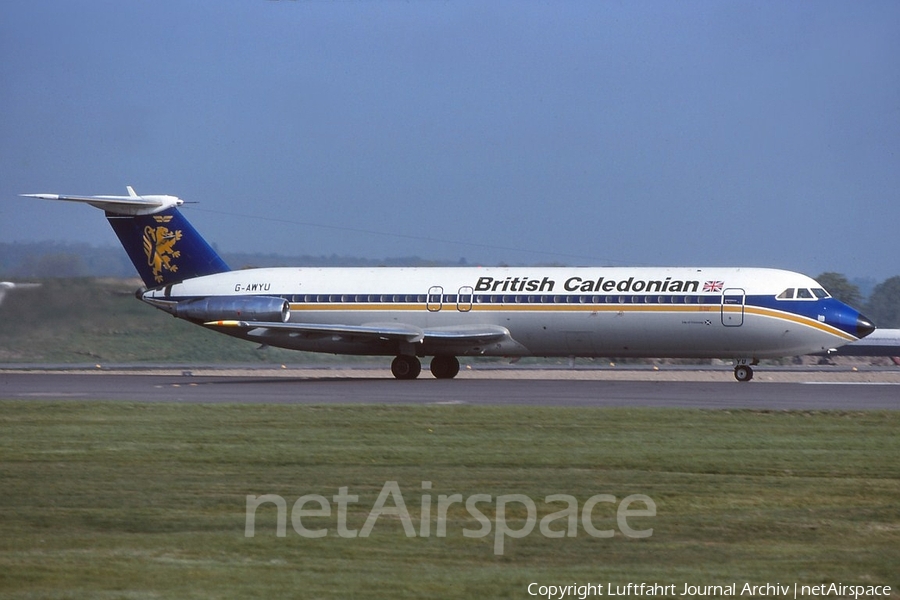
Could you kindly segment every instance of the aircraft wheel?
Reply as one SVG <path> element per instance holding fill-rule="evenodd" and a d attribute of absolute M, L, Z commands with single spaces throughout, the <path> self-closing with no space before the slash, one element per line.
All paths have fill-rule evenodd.
<path fill-rule="evenodd" d="M 399 355 L 392 361 L 391 370 L 395 378 L 403 380 L 409 380 L 417 378 L 421 371 L 421 363 L 416 357 L 407 355 Z"/>
<path fill-rule="evenodd" d="M 746 365 L 740 365 L 735 367 L 734 371 L 734 375 L 737 381 L 742 382 L 747 382 L 753 379 L 753 371 L 751 367 Z"/>
<path fill-rule="evenodd" d="M 440 379 L 452 379 L 458 374 L 460 367 L 458 359 L 453 356 L 434 356 L 430 365 L 430 369 L 435 378 Z"/>

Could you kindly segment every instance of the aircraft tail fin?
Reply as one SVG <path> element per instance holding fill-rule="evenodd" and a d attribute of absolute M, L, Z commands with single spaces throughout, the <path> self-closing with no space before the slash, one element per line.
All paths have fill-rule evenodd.
<path fill-rule="evenodd" d="M 85 203 L 105 211 L 108 220 L 148 289 L 177 283 L 190 278 L 230 271 L 227 265 L 177 209 L 184 202 L 175 196 L 161 195 L 139 196 L 131 186 L 127 186 L 128 196 L 81 196 L 50 194 L 21 194 L 25 197 Z"/>
<path fill-rule="evenodd" d="M 152 288 L 177 283 L 189 278 L 229 271 L 230 269 L 216 252 L 176 208 L 172 207 L 161 212 L 147 215 L 124 215 L 107 212 L 106 217 L 147 287 Z"/>

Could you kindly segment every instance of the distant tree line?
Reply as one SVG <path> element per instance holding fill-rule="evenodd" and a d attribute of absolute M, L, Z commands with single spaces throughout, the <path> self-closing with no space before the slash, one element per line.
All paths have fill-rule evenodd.
<path fill-rule="evenodd" d="M 832 296 L 860 310 L 880 328 L 900 328 L 900 276 L 894 276 L 876 285 L 868 297 L 864 298 L 858 287 L 841 274 L 832 272 L 826 272 L 821 274 L 816 278 Z"/>
<path fill-rule="evenodd" d="M 135 270 L 123 249 L 117 246 L 94 246 L 82 243 L 32 242 L 0 243 L 0 277 L 5 279 L 40 278 L 104 277 L 129 278 L 137 276 Z M 335 267 L 356 266 L 360 267 L 399 266 L 405 267 L 467 265 L 465 258 L 454 261 L 435 261 L 414 256 L 380 259 L 368 259 L 335 255 L 307 255 L 291 256 L 257 253 L 223 253 L 222 256 L 226 263 L 233 268 L 292 266 L 297 267 Z"/>
<path fill-rule="evenodd" d="M 117 247 L 99 247 L 84 243 L 34 242 L 18 242 L 16 243 L 0 243 L 0 276 L 6 279 L 17 278 L 30 278 L 113 277 L 126 278 L 135 276 L 135 271 L 124 251 Z"/>

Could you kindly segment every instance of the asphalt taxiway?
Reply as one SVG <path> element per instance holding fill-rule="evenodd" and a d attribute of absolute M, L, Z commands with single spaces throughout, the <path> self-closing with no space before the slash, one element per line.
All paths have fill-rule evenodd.
<path fill-rule="evenodd" d="M 717 409 L 797 410 L 900 410 L 900 380 L 895 373 L 877 377 L 855 373 L 834 379 L 815 372 L 794 374 L 791 381 L 779 381 L 760 372 L 757 382 L 737 383 L 727 373 L 677 380 L 650 372 L 619 380 L 602 373 L 586 377 L 575 372 L 530 372 L 527 377 L 505 377 L 502 372 L 493 376 L 439 380 L 424 377 L 414 381 L 398 381 L 376 371 L 337 372 L 305 371 L 301 370 L 269 374 L 262 372 L 202 373 L 187 370 L 156 372 L 100 372 L 0 371 L 0 400 L 89 400 L 151 402 L 348 404 L 438 404 L 627 407 L 671 407 Z"/>

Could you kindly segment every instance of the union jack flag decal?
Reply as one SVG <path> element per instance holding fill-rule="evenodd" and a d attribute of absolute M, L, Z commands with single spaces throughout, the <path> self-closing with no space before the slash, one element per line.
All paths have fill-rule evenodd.
<path fill-rule="evenodd" d="M 724 285 L 724 281 L 705 281 L 703 288 L 703 292 L 721 292 Z"/>

